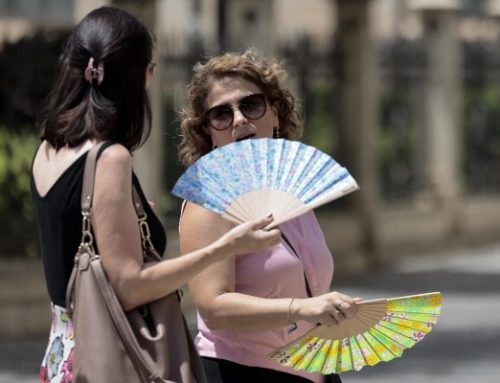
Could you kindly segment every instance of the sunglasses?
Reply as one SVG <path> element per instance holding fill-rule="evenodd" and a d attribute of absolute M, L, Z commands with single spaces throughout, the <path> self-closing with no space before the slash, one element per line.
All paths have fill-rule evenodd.
<path fill-rule="evenodd" d="M 237 108 L 245 118 L 252 120 L 257 120 L 263 117 L 266 112 L 267 106 L 266 98 L 264 94 L 256 93 L 258 94 L 252 94 L 242 98 L 237 103 Z M 234 114 L 235 108 L 228 104 L 223 104 L 214 107 L 206 111 L 204 115 L 210 125 L 213 129 L 221 131 L 229 128 L 232 126 L 234 119 Z"/>

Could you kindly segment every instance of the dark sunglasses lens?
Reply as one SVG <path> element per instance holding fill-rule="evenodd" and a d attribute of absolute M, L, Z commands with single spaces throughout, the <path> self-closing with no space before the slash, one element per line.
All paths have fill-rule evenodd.
<path fill-rule="evenodd" d="M 262 94 L 254 94 L 243 98 L 239 101 L 238 108 L 245 117 L 252 120 L 260 119 L 265 114 L 267 105 L 265 96 Z M 233 114 L 233 110 L 230 106 L 224 105 L 220 105 L 208 110 L 205 115 L 212 127 L 217 130 L 224 130 L 230 127 L 233 122 L 234 115 Z"/>
<path fill-rule="evenodd" d="M 226 106 L 220 106 L 212 109 L 207 113 L 207 117 L 209 120 L 213 128 L 218 129 L 225 129 L 229 127 L 232 123 L 233 113 L 232 109 Z"/>
<path fill-rule="evenodd" d="M 246 118 L 253 119 L 253 120 L 261 118 L 265 114 L 266 110 L 266 103 L 265 96 L 261 94 L 255 94 L 246 97 L 241 100 L 239 104 L 239 108 Z"/>

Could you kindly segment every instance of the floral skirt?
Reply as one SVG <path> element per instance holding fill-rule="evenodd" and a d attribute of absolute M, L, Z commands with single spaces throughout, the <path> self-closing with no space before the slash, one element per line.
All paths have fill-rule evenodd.
<path fill-rule="evenodd" d="M 42 363 L 38 380 L 42 383 L 72 383 L 72 377 L 73 354 L 74 344 L 74 335 L 72 322 L 65 308 L 51 304 L 52 314 L 52 323 L 48 345 Z"/>

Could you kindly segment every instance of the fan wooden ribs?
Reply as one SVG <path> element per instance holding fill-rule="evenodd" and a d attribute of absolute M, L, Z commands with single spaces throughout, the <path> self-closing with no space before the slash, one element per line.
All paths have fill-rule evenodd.
<path fill-rule="evenodd" d="M 320 325 L 307 333 L 307 336 L 314 336 L 320 338 L 333 340 L 347 338 L 367 331 L 381 320 L 383 319 L 387 312 L 387 300 L 384 299 L 365 303 L 361 302 L 355 320 L 345 321 L 339 325 L 331 326 Z"/>

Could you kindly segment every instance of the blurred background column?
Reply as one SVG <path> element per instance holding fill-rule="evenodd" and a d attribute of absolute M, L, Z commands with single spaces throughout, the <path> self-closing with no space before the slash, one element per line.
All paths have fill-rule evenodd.
<path fill-rule="evenodd" d="M 498 20 L 500 20 L 500 0 L 490 0 L 486 1 L 485 6 L 486 14 Z"/>
<path fill-rule="evenodd" d="M 410 3 L 412 8 L 421 13 L 424 29 L 424 40 L 427 62 L 427 74 L 424 81 L 423 94 L 424 99 L 422 156 L 424 177 L 432 197 L 444 214 L 448 227 L 449 235 L 457 234 L 460 229 L 460 221 L 458 214 L 463 185 L 461 167 L 461 100 L 462 86 L 461 81 L 462 55 L 456 29 L 459 4 L 457 0 L 415 0 Z"/>
<path fill-rule="evenodd" d="M 274 42 L 272 6 L 272 0 L 219 0 L 218 8 L 219 42 L 219 47 L 220 51 L 241 51 L 248 47 L 255 47 L 262 53 L 267 56 L 273 53 Z"/>
<path fill-rule="evenodd" d="M 147 196 L 153 203 L 157 204 L 159 209 L 165 193 L 163 180 L 164 170 L 164 124 L 161 86 L 162 62 L 160 55 L 161 38 L 159 24 L 158 4 L 156 0 L 145 0 L 141 1 L 127 0 L 113 0 L 113 4 L 127 10 L 140 18 L 156 37 L 156 49 L 153 55 L 153 61 L 156 62 L 155 74 L 153 80 L 150 85 L 149 92 L 152 111 L 152 117 L 153 121 L 150 138 L 145 145 L 134 154 L 134 168 L 140 176 L 141 184 Z"/>
<path fill-rule="evenodd" d="M 360 185 L 361 189 L 352 195 L 351 199 L 353 211 L 362 227 L 362 251 L 369 256 L 367 260 L 368 266 L 377 265 L 380 245 L 377 231 L 378 207 L 379 203 L 378 164 L 376 152 L 379 118 L 378 112 L 379 106 L 378 66 L 379 62 L 376 45 L 371 31 L 370 8 L 372 0 L 337 0 L 338 25 L 336 46 L 338 55 L 338 93 L 340 136 L 339 159 L 351 172 Z"/>

